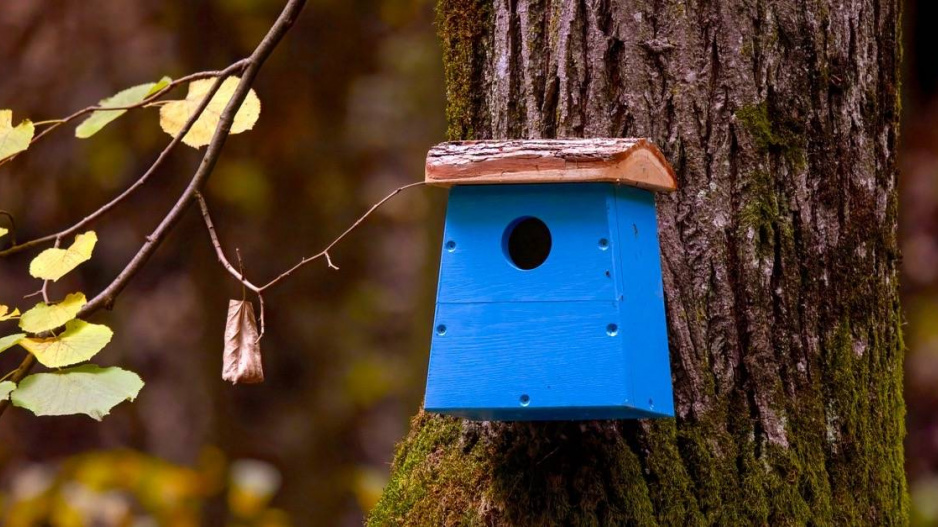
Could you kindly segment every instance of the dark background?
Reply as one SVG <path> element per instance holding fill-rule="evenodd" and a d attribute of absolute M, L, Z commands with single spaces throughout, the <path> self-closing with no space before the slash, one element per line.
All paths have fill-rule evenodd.
<path fill-rule="evenodd" d="M 14 408 L 0 419 L 0 525 L 112 525 L 359 525 L 386 481 L 394 443 L 407 432 L 407 418 L 418 410 L 423 390 L 445 195 L 436 189 L 414 189 L 394 199 L 331 253 L 339 272 L 315 262 L 266 295 L 265 384 L 233 387 L 220 379 L 223 328 L 228 298 L 240 298 L 240 288 L 217 264 L 199 216 L 192 211 L 120 299 L 114 311 L 94 317 L 115 329 L 115 340 L 95 361 L 136 370 L 147 383 L 136 403 L 119 405 L 101 424 L 84 417 L 38 418 Z M 250 277 L 261 283 L 322 248 L 391 188 L 421 179 L 426 148 L 444 138 L 444 86 L 431 0 L 311 0 L 298 24 L 263 69 L 255 88 L 264 106 L 255 130 L 230 139 L 207 192 L 221 239 L 230 252 L 240 247 Z M 61 117 L 130 85 L 223 67 L 251 51 L 279 12 L 282 0 L 116 1 L 4 0 L 0 9 L 0 106 L 35 121 Z M 908 415 L 907 462 L 916 525 L 938 525 L 938 87 L 936 4 L 910 0 L 906 5 L 901 202 Z M 90 140 L 76 140 L 67 126 L 0 171 L 0 207 L 16 215 L 21 241 L 55 231 L 88 214 L 139 176 L 167 142 L 154 109 L 131 112 Z M 143 190 L 94 227 L 100 238 L 93 260 L 52 288 L 53 297 L 82 289 L 90 296 L 109 282 L 169 208 L 198 163 L 201 153 L 182 146 Z M 40 287 L 26 272 L 32 253 L 0 261 L 0 302 L 30 307 L 21 297 Z M 0 373 L 16 367 L 21 351 L 0 354 Z"/>

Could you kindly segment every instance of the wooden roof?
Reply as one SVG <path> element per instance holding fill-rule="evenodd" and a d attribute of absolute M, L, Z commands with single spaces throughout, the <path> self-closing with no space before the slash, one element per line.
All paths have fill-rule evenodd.
<path fill-rule="evenodd" d="M 674 191 L 677 187 L 674 171 L 654 144 L 642 138 L 591 138 L 583 139 L 468 141 L 440 143 L 429 150 L 426 162 L 425 182 L 432 185 L 445 186 L 464 184 L 560 183 L 565 182 L 607 182 L 634 186 L 657 191 Z"/>

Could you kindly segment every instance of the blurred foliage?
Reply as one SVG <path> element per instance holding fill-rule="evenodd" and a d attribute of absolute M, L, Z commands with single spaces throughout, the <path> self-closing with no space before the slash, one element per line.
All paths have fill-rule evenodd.
<path fill-rule="evenodd" d="M 933 58 L 938 45 L 938 34 L 931 28 L 938 13 L 938 4 L 921 0 L 904 1 L 905 26 L 902 139 L 900 157 L 900 235 L 902 254 L 901 290 L 906 323 L 904 327 L 904 340 L 907 347 L 905 396 L 907 411 L 906 464 L 911 496 L 912 526 L 938 526 L 938 402 L 938 129 L 934 124 L 938 119 L 938 69 Z"/>
<path fill-rule="evenodd" d="M 76 455 L 59 464 L 32 464 L 25 467 L 11 479 L 9 492 L 0 494 L 0 516 L 7 527 L 25 527 L 35 525 L 50 525 L 56 527 L 170 525 L 180 527 L 204 525 L 204 512 L 207 504 L 214 501 L 225 505 L 226 524 L 232 526 L 285 527 L 293 525 L 284 511 L 269 507 L 271 499 L 280 486 L 281 476 L 275 467 L 258 460 L 236 460 L 229 464 L 219 449 L 208 447 L 203 450 L 197 466 L 193 468 L 176 466 L 141 453 L 125 449 L 92 452 Z"/>

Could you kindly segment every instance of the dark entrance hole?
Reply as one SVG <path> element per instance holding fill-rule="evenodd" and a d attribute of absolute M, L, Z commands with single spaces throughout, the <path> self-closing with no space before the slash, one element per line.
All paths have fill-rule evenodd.
<path fill-rule="evenodd" d="M 550 230 L 542 220 L 534 217 L 523 217 L 511 223 L 506 230 L 504 238 L 504 248 L 507 256 L 512 263 L 521 270 L 530 270 L 538 267 L 545 262 L 551 250 L 552 242 Z"/>

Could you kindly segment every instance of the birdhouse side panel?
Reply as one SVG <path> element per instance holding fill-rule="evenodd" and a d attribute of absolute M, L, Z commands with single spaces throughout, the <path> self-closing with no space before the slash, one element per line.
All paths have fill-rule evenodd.
<path fill-rule="evenodd" d="M 616 254 L 618 287 L 621 292 L 620 311 L 623 322 L 623 344 L 634 393 L 635 407 L 660 414 L 673 415 L 673 396 L 662 279 L 660 254 L 654 196 L 651 192 L 629 187 L 616 187 L 616 221 L 619 234 Z"/>

